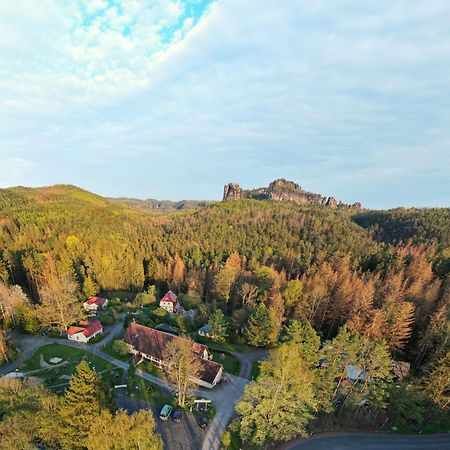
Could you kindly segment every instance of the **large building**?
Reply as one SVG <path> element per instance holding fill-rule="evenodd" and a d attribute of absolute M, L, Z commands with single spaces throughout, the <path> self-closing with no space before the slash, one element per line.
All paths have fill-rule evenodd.
<path fill-rule="evenodd" d="M 103 333 L 103 326 L 99 320 L 92 321 L 81 321 L 76 325 L 70 327 L 67 331 L 67 336 L 69 340 L 86 343 L 98 335 Z"/>
<path fill-rule="evenodd" d="M 178 309 L 179 306 L 176 294 L 169 290 L 160 301 L 159 306 L 163 309 L 170 313 L 176 313 Z"/>
<path fill-rule="evenodd" d="M 164 351 L 167 344 L 173 340 L 184 339 L 180 337 L 135 323 L 131 323 L 124 334 L 124 340 L 128 345 L 132 354 L 135 355 L 135 363 L 138 363 L 144 359 L 149 361 L 162 368 L 167 366 L 164 362 Z M 202 367 L 202 372 L 199 378 L 195 380 L 197 384 L 211 389 L 220 382 L 223 372 L 223 366 L 213 361 L 209 360 L 210 355 L 207 347 L 197 343 L 193 343 L 192 350 L 199 359 Z"/>

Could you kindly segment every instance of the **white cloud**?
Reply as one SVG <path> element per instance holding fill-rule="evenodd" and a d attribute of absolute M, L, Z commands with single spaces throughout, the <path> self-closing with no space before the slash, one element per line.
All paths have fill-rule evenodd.
<path fill-rule="evenodd" d="M 201 19 L 182 16 L 186 4 L 176 0 L 154 1 L 151 8 L 136 0 L 109 3 L 85 1 L 66 4 L 45 0 L 44 13 L 32 2 L 7 0 L 0 5 L 0 17 L 16 17 L 0 23 L 2 36 L 6 36 L 0 47 L 0 146 L 31 160 L 40 155 L 34 183 L 70 181 L 107 194 L 170 197 L 219 197 L 222 183 L 232 179 L 248 186 L 262 184 L 279 175 L 294 178 L 308 189 L 335 195 L 347 201 L 361 200 L 369 206 L 412 204 L 416 198 L 443 205 L 450 197 L 448 166 L 450 79 L 447 62 L 450 58 L 450 5 L 446 0 L 414 1 L 333 1 L 217 0 Z M 161 31 L 175 26 L 167 43 Z M 392 195 L 394 185 L 409 187 L 398 190 L 398 198 Z M 88 8 L 92 18 L 87 24 L 83 13 Z M 165 183 L 168 172 L 174 181 Z"/>

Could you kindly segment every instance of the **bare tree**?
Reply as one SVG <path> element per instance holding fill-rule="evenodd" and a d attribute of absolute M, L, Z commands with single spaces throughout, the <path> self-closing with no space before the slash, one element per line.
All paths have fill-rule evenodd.
<path fill-rule="evenodd" d="M 68 277 L 61 278 L 55 277 L 48 280 L 47 284 L 42 287 L 39 292 L 41 303 L 37 308 L 37 316 L 44 327 L 56 327 L 62 334 L 66 331 L 70 323 L 74 322 L 80 319 L 82 315 L 80 305 L 76 297 L 77 285 Z"/>
<path fill-rule="evenodd" d="M 178 403 L 181 407 L 185 406 L 186 398 L 190 391 L 194 389 L 196 385 L 196 380 L 200 378 L 202 371 L 201 363 L 199 358 L 193 351 L 193 340 L 182 338 L 175 338 L 168 343 L 164 350 L 164 360 L 167 365 L 167 376 L 169 381 L 176 389 L 178 393 Z"/>
<path fill-rule="evenodd" d="M 4 321 L 14 324 L 15 320 L 15 313 L 18 306 L 28 301 L 27 297 L 20 287 L 16 285 L 12 286 L 8 286 L 5 284 L 0 282 L 0 318 Z"/>

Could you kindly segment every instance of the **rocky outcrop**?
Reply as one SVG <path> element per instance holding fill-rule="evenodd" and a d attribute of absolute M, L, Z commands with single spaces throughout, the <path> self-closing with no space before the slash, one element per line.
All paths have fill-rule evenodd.
<path fill-rule="evenodd" d="M 224 186 L 223 200 L 234 200 L 242 198 L 250 198 L 260 200 L 289 201 L 302 205 L 322 205 L 334 209 L 360 209 L 362 205 L 358 202 L 351 205 L 338 201 L 333 197 L 324 197 L 320 195 L 303 190 L 297 183 L 283 179 L 278 179 L 270 183 L 268 187 L 249 190 L 242 189 L 238 183 L 230 183 Z"/>
<path fill-rule="evenodd" d="M 243 196 L 244 192 L 242 188 L 236 183 L 228 183 L 228 184 L 224 186 L 224 189 L 223 200 L 234 200 L 245 197 Z"/>

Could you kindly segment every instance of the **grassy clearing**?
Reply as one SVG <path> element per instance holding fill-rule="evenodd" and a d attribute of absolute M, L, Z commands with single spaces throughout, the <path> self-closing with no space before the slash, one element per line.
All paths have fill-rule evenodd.
<path fill-rule="evenodd" d="M 192 338 L 198 342 L 207 345 L 210 349 L 215 350 L 231 353 L 244 353 L 250 351 L 255 348 L 248 345 L 239 343 L 223 343 L 217 342 L 207 339 L 203 337 L 199 337 L 196 333 L 192 333 Z"/>
<path fill-rule="evenodd" d="M 231 354 L 218 351 L 213 351 L 213 361 L 223 365 L 224 371 L 233 375 L 239 375 L 240 369 L 240 365 L 239 360 L 235 356 Z"/>
<path fill-rule="evenodd" d="M 163 405 L 167 403 L 172 404 L 174 399 L 163 394 L 158 386 L 139 377 L 135 375 L 130 374 L 127 379 L 127 391 L 130 396 L 153 403 L 160 405 Z"/>
<path fill-rule="evenodd" d="M 101 351 L 116 359 L 124 362 L 128 362 L 132 356 L 133 355 L 129 354 L 122 355 L 114 351 L 113 346 L 114 340 L 113 340 L 109 342 L 109 343 L 102 347 Z"/>
<path fill-rule="evenodd" d="M 119 370 L 115 368 L 112 364 L 83 350 L 54 343 L 40 347 L 22 369 L 25 372 L 33 372 L 32 375 L 43 379 L 47 386 L 53 387 L 57 390 L 64 390 L 69 381 L 71 376 L 74 372 L 77 364 L 84 359 L 88 361 L 89 365 L 107 381 L 115 382 L 120 376 Z M 54 357 L 60 357 L 66 364 L 57 365 L 53 368 L 49 360 Z M 41 354 L 45 363 L 50 364 L 50 367 L 41 367 Z"/>

